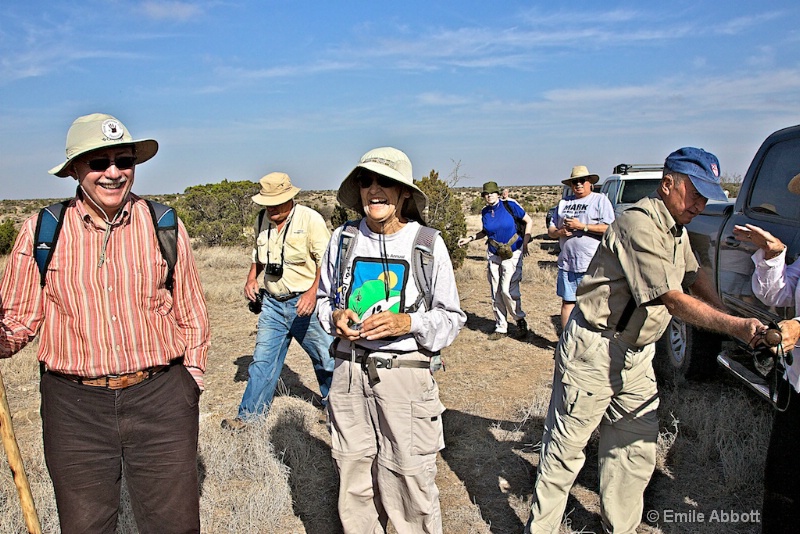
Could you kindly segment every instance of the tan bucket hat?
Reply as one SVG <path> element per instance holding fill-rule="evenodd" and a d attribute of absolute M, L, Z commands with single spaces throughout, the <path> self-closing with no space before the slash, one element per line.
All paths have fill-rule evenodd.
<path fill-rule="evenodd" d="M 66 142 L 66 161 L 59 165 L 49 170 L 49 174 L 53 174 L 59 177 L 69 177 L 69 166 L 76 157 L 94 150 L 111 146 L 134 145 L 137 165 L 152 158 L 158 152 L 158 142 L 152 139 L 133 140 L 129 132 L 122 122 L 108 114 L 96 113 L 79 117 L 73 122 L 68 132 Z"/>
<path fill-rule="evenodd" d="M 389 147 L 382 147 L 371 150 L 363 155 L 358 164 L 343 181 L 338 190 L 337 199 L 340 204 L 357 212 L 363 214 L 358 178 L 359 170 L 363 168 L 389 178 L 407 187 L 412 193 L 412 202 L 406 202 L 402 211 L 402 216 L 425 224 L 423 216 L 428 204 L 428 198 L 414 183 L 411 162 L 405 153 L 395 148 Z"/>
<path fill-rule="evenodd" d="M 276 206 L 284 203 L 296 196 L 301 189 L 292 185 L 290 178 L 287 173 L 277 172 L 273 172 L 262 177 L 259 181 L 261 188 L 260 192 L 252 197 L 253 202 L 265 206 Z"/>
<path fill-rule="evenodd" d="M 565 185 L 571 185 L 570 181 L 574 179 L 581 178 L 585 178 L 592 184 L 596 184 L 599 180 L 599 176 L 596 174 L 590 174 L 586 166 L 579 165 L 573 167 L 571 173 L 570 178 L 561 181 Z"/>

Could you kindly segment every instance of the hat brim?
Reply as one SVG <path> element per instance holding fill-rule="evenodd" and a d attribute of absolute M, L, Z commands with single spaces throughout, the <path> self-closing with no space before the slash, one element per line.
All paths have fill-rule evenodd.
<path fill-rule="evenodd" d="M 48 173 L 62 178 L 69 177 L 69 168 L 73 161 L 77 158 L 98 149 L 114 148 L 128 146 L 133 146 L 136 154 L 136 165 L 146 162 L 154 156 L 158 151 L 159 146 L 156 140 L 152 139 L 143 139 L 130 142 L 126 142 L 118 144 L 106 144 L 85 149 L 73 155 L 61 164 L 49 170 Z"/>
<path fill-rule="evenodd" d="M 266 196 L 259 193 L 251 197 L 252 201 L 257 204 L 268 207 L 277 206 L 286 202 L 294 198 L 301 190 L 301 189 L 293 185 L 290 190 L 275 196 Z"/>
<path fill-rule="evenodd" d="M 790 180 L 787 187 L 790 192 L 794 194 L 800 195 L 800 174 L 797 174 Z"/>
<path fill-rule="evenodd" d="M 584 178 L 589 181 L 592 185 L 596 184 L 599 180 L 599 175 L 595 174 L 590 174 L 588 175 L 580 176 L 576 176 L 563 180 L 562 179 L 562 184 L 566 185 L 571 186 L 571 181 L 575 179 Z"/>
<path fill-rule="evenodd" d="M 402 215 L 407 218 L 417 221 L 424 225 L 425 221 L 423 215 L 428 203 L 428 197 L 414 184 L 408 184 L 402 174 L 383 165 L 371 162 L 367 162 L 356 166 L 343 181 L 337 192 L 337 201 L 345 207 L 355 211 L 360 214 L 364 214 L 360 193 L 360 185 L 357 181 L 358 172 L 361 168 L 369 170 L 377 174 L 388 177 L 402 186 L 408 187 L 412 194 L 412 202 L 406 202 L 403 208 Z"/>
<path fill-rule="evenodd" d="M 698 193 L 707 199 L 712 200 L 728 200 L 728 198 L 725 194 L 724 189 L 718 184 L 714 184 L 702 179 L 688 175 L 691 181 Z"/>

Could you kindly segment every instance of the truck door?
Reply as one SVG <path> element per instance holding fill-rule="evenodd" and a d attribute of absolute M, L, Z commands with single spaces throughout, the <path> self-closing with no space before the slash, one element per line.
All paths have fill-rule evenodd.
<path fill-rule="evenodd" d="M 772 233 L 787 245 L 787 262 L 791 263 L 800 256 L 800 196 L 790 193 L 787 187 L 790 180 L 800 172 L 800 129 L 793 128 L 776 132 L 765 141 L 751 164 L 743 184 L 747 189 L 740 192 L 735 204 L 734 211 L 721 230 L 717 259 L 718 272 L 717 289 L 725 304 L 738 314 L 745 316 L 757 316 L 763 320 L 795 317 L 794 306 L 782 308 L 769 307 L 760 302 L 753 294 L 750 283 L 754 268 L 751 257 L 757 248 L 751 244 L 737 241 L 733 236 L 733 225 L 754 224 Z"/>

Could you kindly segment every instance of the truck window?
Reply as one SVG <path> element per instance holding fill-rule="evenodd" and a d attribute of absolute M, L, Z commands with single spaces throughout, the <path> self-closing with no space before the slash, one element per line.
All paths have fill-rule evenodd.
<path fill-rule="evenodd" d="M 796 221 L 800 219 L 800 199 L 795 195 L 788 193 L 787 186 L 792 177 L 800 173 L 800 160 L 797 155 L 800 154 L 800 138 L 796 138 L 777 143 L 770 148 L 764 158 L 751 192 L 749 206 L 752 211 L 769 215 L 776 215 Z"/>
<path fill-rule="evenodd" d="M 620 202 L 624 204 L 638 202 L 638 201 L 654 192 L 660 182 L 660 179 L 644 179 L 642 180 L 630 180 L 622 182 L 623 186 Z"/>

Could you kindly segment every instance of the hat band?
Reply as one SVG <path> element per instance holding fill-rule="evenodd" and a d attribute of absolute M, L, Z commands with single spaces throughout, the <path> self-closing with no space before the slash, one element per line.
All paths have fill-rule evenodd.
<path fill-rule="evenodd" d="M 377 163 L 388 167 L 396 171 L 398 170 L 397 162 L 388 159 L 377 157 L 371 157 L 366 159 L 362 160 L 361 164 L 370 163 Z"/>

